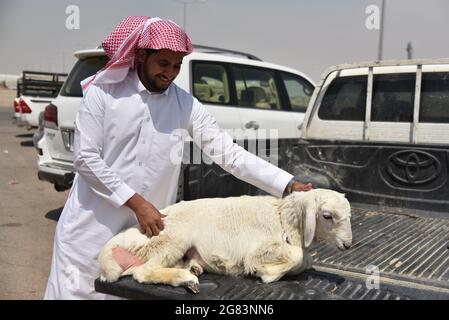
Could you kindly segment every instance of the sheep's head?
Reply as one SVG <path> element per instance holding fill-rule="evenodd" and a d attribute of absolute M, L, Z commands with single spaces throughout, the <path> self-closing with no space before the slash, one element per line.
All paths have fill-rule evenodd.
<path fill-rule="evenodd" d="M 351 213 L 350 204 L 344 195 L 335 191 L 326 189 L 314 189 L 307 192 L 298 192 L 296 196 L 301 207 L 301 212 L 303 212 L 303 235 L 304 245 L 307 249 L 314 240 L 321 241 L 323 240 L 334 245 L 341 250 L 348 250 L 352 244 Z"/>
<path fill-rule="evenodd" d="M 352 244 L 351 213 L 350 204 L 343 194 L 331 190 L 317 189 L 318 194 L 316 195 L 317 209 L 315 216 L 316 218 L 316 222 L 315 239 L 319 241 L 322 240 L 334 245 L 341 250 L 346 250 L 350 248 Z"/>

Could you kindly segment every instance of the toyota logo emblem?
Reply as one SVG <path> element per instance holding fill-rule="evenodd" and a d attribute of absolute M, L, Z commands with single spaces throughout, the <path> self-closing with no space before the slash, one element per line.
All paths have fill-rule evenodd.
<path fill-rule="evenodd" d="M 393 179 L 399 182 L 409 185 L 415 185 L 427 183 L 433 181 L 438 177 L 441 171 L 441 163 L 436 157 L 424 151 L 410 150 L 403 150 L 394 153 L 388 158 L 386 170 Z"/>

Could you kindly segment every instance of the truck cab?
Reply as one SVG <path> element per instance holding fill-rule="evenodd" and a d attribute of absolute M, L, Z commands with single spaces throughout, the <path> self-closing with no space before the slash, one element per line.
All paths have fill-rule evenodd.
<path fill-rule="evenodd" d="M 449 59 L 421 60 L 388 61 L 335 66 L 328 70 L 317 87 L 306 114 L 302 135 L 294 153 L 297 158 L 290 165 L 303 180 L 311 180 L 315 186 L 335 189 L 345 193 L 351 201 L 398 207 L 447 212 L 449 207 L 449 164 L 447 157 L 449 146 Z"/>

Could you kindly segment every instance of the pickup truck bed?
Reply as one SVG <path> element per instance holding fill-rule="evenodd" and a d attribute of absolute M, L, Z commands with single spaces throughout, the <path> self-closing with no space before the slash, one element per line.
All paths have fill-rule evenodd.
<path fill-rule="evenodd" d="M 310 251 L 315 260 L 314 268 L 294 277 L 284 277 L 280 281 L 265 285 L 255 278 L 237 278 L 206 274 L 200 276 L 200 293 L 195 295 L 182 288 L 173 288 L 169 286 L 140 284 L 126 276 L 115 283 L 105 283 L 97 279 L 95 285 L 97 291 L 131 299 L 170 299 L 197 300 L 210 299 L 214 300 L 253 299 L 280 299 L 284 300 L 337 299 L 373 300 L 402 299 L 449 299 L 449 221 L 441 217 L 435 218 L 425 212 L 394 208 L 376 208 L 363 205 L 353 204 L 352 214 L 353 246 L 349 251 L 341 252 L 325 244 L 314 244 Z M 378 288 L 373 287 L 373 270 L 370 266 L 376 266 L 380 276 Z"/>

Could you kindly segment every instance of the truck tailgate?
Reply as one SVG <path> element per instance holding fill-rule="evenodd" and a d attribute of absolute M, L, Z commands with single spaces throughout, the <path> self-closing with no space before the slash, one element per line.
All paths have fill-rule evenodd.
<path fill-rule="evenodd" d="M 381 278 L 381 283 L 392 283 L 439 292 L 447 297 L 449 293 L 449 220 L 441 218 L 432 218 L 417 212 L 412 213 L 409 209 L 402 210 L 391 208 L 383 210 L 375 210 L 358 207 L 353 207 L 352 211 L 353 245 L 348 252 L 340 252 L 324 244 L 317 244 L 312 248 L 311 253 L 315 260 L 314 266 L 319 270 L 332 270 L 338 274 L 371 274 L 378 271 Z"/>

